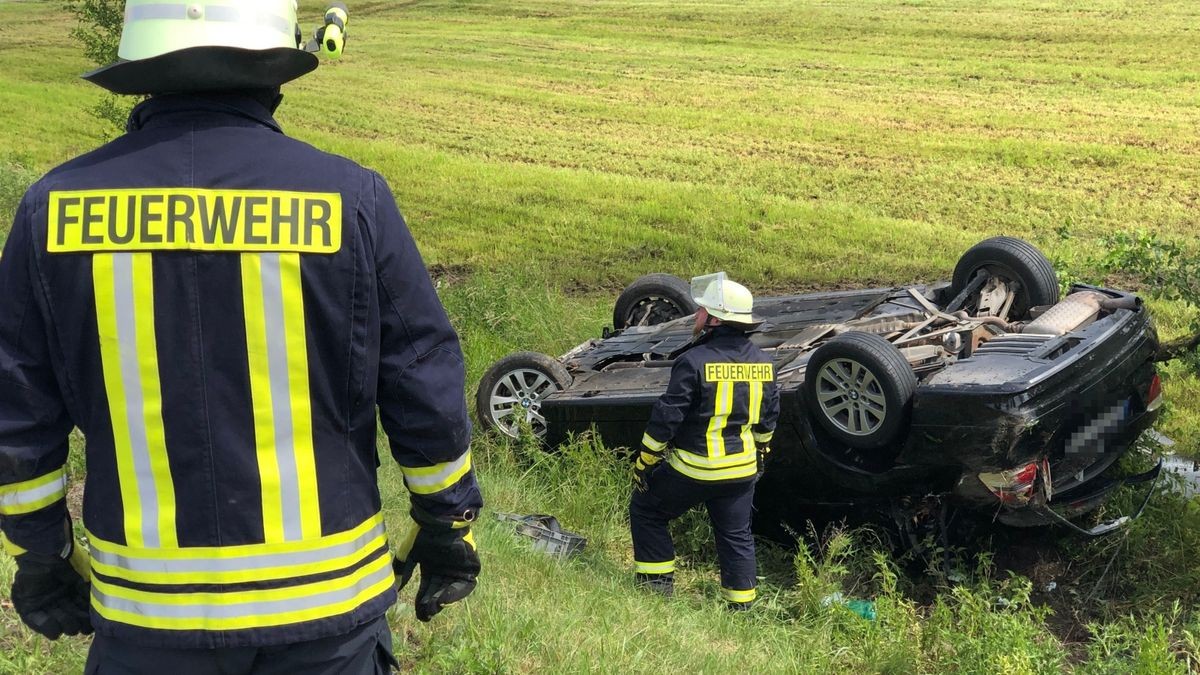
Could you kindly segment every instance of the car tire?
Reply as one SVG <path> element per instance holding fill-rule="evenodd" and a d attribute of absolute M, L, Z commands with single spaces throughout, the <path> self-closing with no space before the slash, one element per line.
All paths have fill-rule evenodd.
<path fill-rule="evenodd" d="M 880 448 L 896 442 L 906 429 L 917 380 L 912 368 L 897 348 L 880 335 L 858 332 L 847 332 L 835 337 L 816 349 L 808 361 L 804 386 L 809 409 L 820 425 L 836 440 L 852 448 L 867 450 Z"/>
<path fill-rule="evenodd" d="M 1059 301 L 1060 291 L 1057 277 L 1052 265 L 1043 253 L 1031 244 L 1019 238 L 1001 236 L 987 239 L 968 249 L 959 260 L 954 271 L 949 297 L 956 297 L 970 282 L 978 271 L 986 270 L 1007 280 L 1020 282 L 1020 289 L 1009 313 L 1009 317 L 1023 317 L 1031 307 L 1053 305 Z"/>
<path fill-rule="evenodd" d="M 635 325 L 646 326 L 659 324 L 693 314 L 699 309 L 692 297 L 689 283 L 678 277 L 667 274 L 656 273 L 642 276 L 629 285 L 619 296 L 615 304 L 613 314 L 613 328 L 619 330 Z"/>
<path fill-rule="evenodd" d="M 476 392 L 476 415 L 484 426 L 514 438 L 519 437 L 523 428 L 522 419 L 538 438 L 546 435 L 546 423 L 539 413 L 541 402 L 551 393 L 565 389 L 572 383 L 572 377 L 563 365 L 551 357 L 537 352 L 516 352 L 497 361 L 483 375 Z M 525 415 L 518 414 L 522 409 Z"/>

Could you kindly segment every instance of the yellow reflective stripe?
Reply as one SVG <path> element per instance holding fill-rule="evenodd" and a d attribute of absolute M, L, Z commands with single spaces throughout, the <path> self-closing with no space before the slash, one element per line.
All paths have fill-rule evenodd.
<path fill-rule="evenodd" d="M 642 444 L 647 448 L 655 452 L 660 452 L 666 448 L 667 444 L 666 442 L 661 442 L 656 440 L 647 433 L 642 437 Z"/>
<path fill-rule="evenodd" d="M 119 488 L 121 496 L 125 539 L 133 546 L 143 547 L 141 507 L 135 471 L 132 457 L 126 400 L 120 367 L 120 346 L 117 325 L 113 254 L 101 254 L 93 256 L 93 279 L 97 321 L 104 380 L 114 439 L 114 446 Z"/>
<path fill-rule="evenodd" d="M 321 532 L 313 442 L 302 282 L 299 254 L 242 254 L 243 297 L 254 419 L 256 454 L 260 476 L 265 539 L 269 542 L 292 541 L 319 537 Z"/>
<path fill-rule="evenodd" d="M 756 463 L 752 462 L 739 466 L 726 469 L 708 469 L 691 466 L 680 459 L 678 453 L 672 453 L 668 458 L 669 463 L 677 472 L 694 479 L 704 481 L 729 480 L 753 476 L 757 471 Z"/>
<path fill-rule="evenodd" d="M 285 542 L 283 527 L 283 510 L 278 463 L 276 458 L 275 427 L 270 379 L 264 298 L 260 255 L 241 255 L 243 300 L 257 461 L 260 479 L 264 538 L 267 543 Z"/>
<path fill-rule="evenodd" d="M 477 550 L 477 546 L 473 535 L 473 531 L 469 531 L 464 535 L 463 539 L 473 550 Z"/>
<path fill-rule="evenodd" d="M 304 304 L 299 253 L 279 255 L 287 353 L 287 362 L 293 431 L 296 479 L 298 487 L 302 538 L 311 539 L 321 536 L 321 526 L 313 436 Z"/>
<path fill-rule="evenodd" d="M 645 562 L 635 561 L 635 572 L 642 574 L 666 574 L 675 572 L 675 560 L 661 562 Z"/>
<path fill-rule="evenodd" d="M 414 467 L 401 465 L 400 468 L 404 476 L 405 482 L 410 492 L 423 495 L 433 494 L 452 487 L 473 468 L 469 449 L 456 459 L 426 467 Z"/>
<path fill-rule="evenodd" d="M 154 331 L 152 257 L 147 253 L 93 255 L 93 282 L 103 374 L 111 421 L 126 542 L 136 546 L 177 547 L 175 527 L 175 499 L 166 452 L 162 424 L 156 341 Z"/>
<path fill-rule="evenodd" d="M 350 568 L 387 546 L 382 514 L 377 514 L 350 530 L 309 541 L 212 547 L 187 547 L 173 550 L 136 548 L 105 541 L 92 533 L 88 533 L 93 569 L 107 576 L 125 581 L 147 584 L 222 584 L 266 580 L 295 578 Z"/>
<path fill-rule="evenodd" d="M 756 442 L 760 444 L 764 444 L 768 443 L 772 440 L 773 436 L 773 431 L 762 433 L 754 432 L 753 437 Z"/>
<path fill-rule="evenodd" d="M 375 561 L 344 577 L 307 584 L 276 589 L 221 593 L 157 593 L 134 590 L 108 584 L 98 579 L 93 580 L 92 606 L 100 615 L 109 620 L 139 627 L 173 630 L 231 630 L 286 625 L 341 615 L 388 591 L 395 583 L 389 557 L 381 554 Z"/>
<path fill-rule="evenodd" d="M 143 411 L 148 457 L 157 500 L 157 523 L 160 546 L 164 548 L 178 547 L 176 529 L 176 501 L 167 453 L 162 415 L 163 405 L 162 401 L 155 326 L 152 255 L 148 253 L 134 253 L 132 257 L 134 285 L 134 306 L 137 313 L 136 332 L 138 371 L 141 383 Z"/>
<path fill-rule="evenodd" d="M 723 588 L 721 593 L 727 601 L 738 603 L 747 603 L 756 600 L 756 589 L 742 590 L 729 589 Z"/>
<path fill-rule="evenodd" d="M 10 556 L 15 557 L 28 552 L 27 550 L 15 544 L 2 532 L 0 532 L 0 547 Z"/>
<path fill-rule="evenodd" d="M 691 466 L 703 469 L 720 469 L 740 466 L 757 461 L 753 450 L 727 455 L 717 458 L 711 458 L 694 454 L 678 448 L 673 454 L 677 455 L 679 460 Z"/>
<path fill-rule="evenodd" d="M 141 560 L 154 560 L 168 562 L 179 561 L 231 560 L 269 555 L 284 556 L 309 553 L 351 542 L 383 524 L 383 515 L 378 513 L 351 529 L 312 540 L 289 542 L 200 547 L 184 547 L 173 550 L 163 550 L 122 545 L 106 541 L 92 532 L 88 532 L 89 546 L 96 550 L 114 555 Z"/>
<path fill-rule="evenodd" d="M 719 457 L 725 455 L 725 444 L 723 433 L 732 407 L 733 381 L 721 381 L 716 384 L 714 403 L 714 413 L 709 423 L 706 434 L 706 444 L 709 457 Z"/>
<path fill-rule="evenodd" d="M 0 486 L 0 515 L 18 515 L 32 512 L 53 504 L 65 497 L 66 480 L 64 468 L 60 468 L 47 474 L 22 482 Z"/>

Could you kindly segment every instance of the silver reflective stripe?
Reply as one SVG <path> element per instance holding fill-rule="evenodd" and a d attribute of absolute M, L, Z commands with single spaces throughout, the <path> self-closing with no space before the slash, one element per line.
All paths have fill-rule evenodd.
<path fill-rule="evenodd" d="M 287 346 L 285 331 L 284 303 L 280 267 L 280 253 L 261 254 L 261 277 L 267 349 L 267 357 L 274 427 L 275 451 L 279 473 L 284 535 L 285 541 L 297 541 L 303 538 L 301 523 L 301 506 L 292 415 Z"/>
<path fill-rule="evenodd" d="M 444 483 L 456 472 L 464 468 L 470 460 L 470 453 L 468 449 L 458 459 L 439 465 L 443 467 L 435 473 L 420 475 L 409 473 L 414 469 L 409 467 L 400 467 L 410 488 L 431 487 L 436 487 Z"/>
<path fill-rule="evenodd" d="M 143 617 L 183 619 L 212 619 L 235 618 L 248 616 L 263 617 L 320 608 L 350 601 L 367 589 L 389 578 L 392 573 L 391 565 L 383 565 L 379 570 L 367 575 L 348 588 L 334 590 L 323 593 L 295 598 L 231 604 L 164 604 L 113 597 L 93 586 L 92 591 L 95 600 L 103 607 L 127 612 Z M 297 587 L 297 592 L 303 592 L 303 587 Z M 219 598 L 220 593 L 212 593 L 214 597 Z"/>
<path fill-rule="evenodd" d="M 160 3 L 132 6 L 127 7 L 125 13 L 125 23 L 147 20 L 174 20 L 187 18 L 187 5 L 180 3 Z"/>
<path fill-rule="evenodd" d="M 297 27 L 282 16 L 266 13 L 255 13 L 235 6 L 210 4 L 203 7 L 203 19 L 208 21 L 227 22 L 252 22 L 272 29 L 289 36 L 293 36 Z M 126 7 L 125 23 L 149 20 L 188 20 L 188 3 L 158 3 Z"/>
<path fill-rule="evenodd" d="M 0 493 L 0 512 L 20 506 L 33 503 L 52 496 L 65 490 L 66 482 L 66 476 L 62 475 L 44 485 L 10 493 Z"/>
<path fill-rule="evenodd" d="M 159 548 L 161 544 L 158 519 L 158 499 L 152 467 L 144 417 L 144 401 L 138 361 L 139 347 L 137 343 L 135 293 L 133 278 L 133 253 L 112 254 L 114 277 L 114 296 L 120 360 L 119 368 L 126 401 L 126 421 L 129 431 L 130 447 L 136 478 L 136 487 L 140 496 L 144 545 L 149 548 Z M 148 349 L 156 349 L 156 345 L 147 345 Z"/>
<path fill-rule="evenodd" d="M 230 572 L 315 564 L 347 557 L 361 550 L 374 539 L 384 534 L 384 523 L 380 523 L 353 541 L 319 550 L 257 555 L 241 557 L 198 559 L 176 558 L 168 559 L 136 558 L 104 552 L 93 547 L 91 555 L 96 562 L 129 571 L 155 573 Z"/>

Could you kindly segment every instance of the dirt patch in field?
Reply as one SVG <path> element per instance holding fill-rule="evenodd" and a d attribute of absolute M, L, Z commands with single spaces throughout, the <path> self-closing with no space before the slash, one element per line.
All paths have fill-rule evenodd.
<path fill-rule="evenodd" d="M 469 277 L 472 271 L 469 266 L 462 264 L 447 264 L 437 263 L 432 265 L 428 266 L 427 271 L 436 288 L 437 287 L 456 285 Z"/>

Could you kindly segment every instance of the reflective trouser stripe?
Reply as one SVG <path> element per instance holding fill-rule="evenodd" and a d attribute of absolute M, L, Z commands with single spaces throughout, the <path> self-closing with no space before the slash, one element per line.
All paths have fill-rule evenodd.
<path fill-rule="evenodd" d="M 456 484 L 472 468 L 470 450 L 468 449 L 457 459 L 427 467 L 420 467 L 400 466 L 406 484 L 411 493 L 426 495 L 435 493 L 449 488 Z"/>
<path fill-rule="evenodd" d="M 256 544 L 221 547 L 188 547 L 172 550 L 135 548 L 104 541 L 92 533 L 88 533 L 93 569 L 115 579 L 144 584 L 220 584 L 293 578 L 329 572 L 351 567 L 385 545 L 386 537 L 382 515 L 378 514 L 353 529 L 313 540 L 278 544 Z"/>
<path fill-rule="evenodd" d="M 647 433 L 644 433 L 642 440 L 642 444 L 647 448 L 653 452 L 661 452 L 666 448 L 667 444 L 666 442 L 662 442 L 655 439 Z"/>
<path fill-rule="evenodd" d="M 174 630 L 231 630 L 292 624 L 345 614 L 390 589 L 394 583 L 390 556 L 383 550 L 375 560 L 342 577 L 312 583 L 262 590 L 219 592 L 192 592 L 174 593 L 133 590 L 94 578 L 92 584 L 92 607 L 106 619 L 140 627 Z"/>
<path fill-rule="evenodd" d="M 60 468 L 56 470 L 33 479 L 14 484 L 0 485 L 0 515 L 18 515 L 32 512 L 53 504 L 65 497 L 66 480 L 64 468 Z"/>
<path fill-rule="evenodd" d="M 708 457 L 719 457 L 725 455 L 725 442 L 723 434 L 732 406 L 734 382 L 730 381 L 717 381 L 715 390 L 714 409 L 713 417 L 710 419 L 706 434 Z"/>
<path fill-rule="evenodd" d="M 173 548 L 177 546 L 175 523 L 175 496 L 165 444 L 154 319 L 154 302 L 152 256 L 148 253 L 117 253 L 93 255 L 93 277 L 100 347 L 105 385 L 112 424 L 126 540 L 133 546 Z"/>
<path fill-rule="evenodd" d="M 722 594 L 727 601 L 738 603 L 747 603 L 756 600 L 756 589 L 740 590 L 722 588 Z"/>
<path fill-rule="evenodd" d="M 675 572 L 675 559 L 662 562 L 647 562 L 635 561 L 635 573 L 644 574 L 666 574 Z"/>
<path fill-rule="evenodd" d="M 670 466 L 683 475 L 701 481 L 729 480 L 753 476 L 757 472 L 757 468 L 754 453 L 739 453 L 736 457 L 746 455 L 750 458 L 747 463 L 723 469 L 715 469 L 692 466 L 680 458 L 682 451 L 669 454 L 668 459 Z"/>
<path fill-rule="evenodd" d="M 318 538 L 321 533 L 311 422 L 305 319 L 299 254 L 242 254 L 242 285 L 257 457 L 260 476 L 264 533 L 267 544 Z"/>

